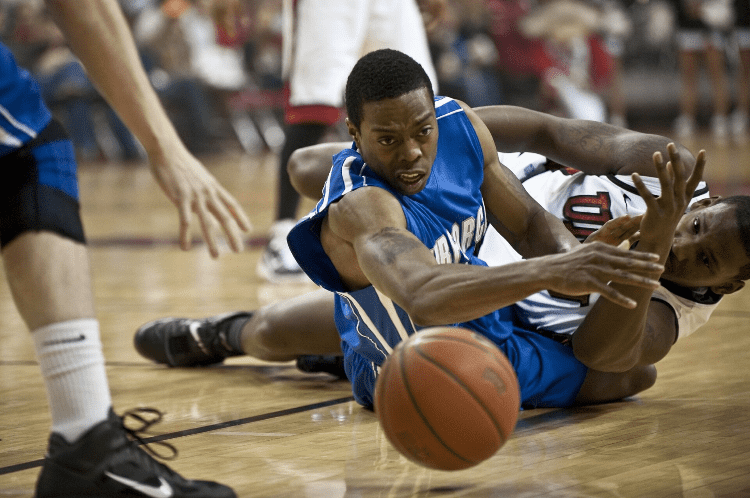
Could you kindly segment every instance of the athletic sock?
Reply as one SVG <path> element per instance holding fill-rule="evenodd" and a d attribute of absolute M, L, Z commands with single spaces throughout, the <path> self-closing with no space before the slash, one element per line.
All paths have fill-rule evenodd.
<path fill-rule="evenodd" d="M 107 419 L 109 410 L 112 404 L 106 373 L 98 322 L 96 319 L 81 319 L 51 324 L 32 331 L 37 358 L 39 362 L 46 389 L 52 420 L 52 431 L 61 434 L 68 442 L 72 442 L 94 425 Z"/>
<path fill-rule="evenodd" d="M 227 343 L 233 354 L 246 354 L 242 345 L 242 331 L 245 325 L 252 317 L 252 315 L 243 316 L 232 319 L 227 325 L 226 333 Z"/>

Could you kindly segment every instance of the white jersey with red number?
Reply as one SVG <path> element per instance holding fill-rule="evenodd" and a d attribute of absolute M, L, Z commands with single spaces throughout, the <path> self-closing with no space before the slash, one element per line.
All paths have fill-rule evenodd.
<path fill-rule="evenodd" d="M 626 214 L 637 215 L 645 212 L 646 206 L 636 189 L 629 175 L 590 175 L 568 168 L 547 171 L 546 167 L 547 161 L 545 157 L 528 153 L 501 154 L 499 160 L 517 175 L 531 196 L 547 210 L 562 220 L 566 226 L 579 240 L 583 240 L 609 220 Z M 516 304 L 518 319 L 531 328 L 561 334 L 570 335 L 576 330 L 599 295 L 583 296 L 577 300 L 552 297 L 548 291 L 542 291 Z M 689 335 L 706 322 L 718 303 L 720 297 L 702 289 L 683 288 L 662 280 L 662 286 L 654 291 L 652 298 L 666 303 L 675 311 L 678 327 L 678 338 Z M 478 255 L 493 267 L 522 259 L 520 255 L 490 226 Z M 655 196 L 660 194 L 660 185 L 657 178 L 641 177 L 644 183 Z M 691 203 L 709 196 L 707 186 L 702 182 L 696 190 Z"/>

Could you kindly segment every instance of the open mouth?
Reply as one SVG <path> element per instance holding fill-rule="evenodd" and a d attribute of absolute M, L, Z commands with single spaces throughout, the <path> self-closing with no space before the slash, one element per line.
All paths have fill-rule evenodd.
<path fill-rule="evenodd" d="M 410 185 L 417 184 L 424 175 L 421 173 L 403 173 L 399 175 L 399 180 L 406 184 Z"/>

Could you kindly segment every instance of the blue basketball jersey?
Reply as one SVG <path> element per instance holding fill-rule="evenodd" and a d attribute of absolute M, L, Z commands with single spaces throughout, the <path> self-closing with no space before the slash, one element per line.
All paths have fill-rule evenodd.
<path fill-rule="evenodd" d="M 475 255 L 475 246 L 483 237 L 487 228 L 486 212 L 480 189 L 483 180 L 484 160 L 481 145 L 471 122 L 457 102 L 449 98 L 436 97 L 435 106 L 439 133 L 437 155 L 425 188 L 416 195 L 403 195 L 392 188 L 369 167 L 354 148 L 344 150 L 333 157 L 333 165 L 320 200 L 315 209 L 298 223 L 288 236 L 290 249 L 302 268 L 316 284 L 336 293 L 336 320 L 340 335 L 348 347 L 371 362 L 375 370 L 398 343 L 419 329 L 404 310 L 372 286 L 351 292 L 344 288 L 339 275 L 320 244 L 320 228 L 330 205 L 352 191 L 366 186 L 385 189 L 400 201 L 409 230 L 431 250 L 439 264 L 486 264 Z M 460 325 L 475 330 L 499 344 L 512 333 L 509 311 L 505 309 Z"/>
<path fill-rule="evenodd" d="M 27 71 L 17 66 L 15 59 L 10 51 L 4 44 L 0 43 L 0 157 L 20 147 L 35 137 L 51 121 L 51 114 L 42 101 L 38 85 Z"/>

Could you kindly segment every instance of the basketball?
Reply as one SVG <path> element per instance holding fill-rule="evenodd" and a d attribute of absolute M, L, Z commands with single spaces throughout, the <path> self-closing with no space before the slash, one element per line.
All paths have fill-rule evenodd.
<path fill-rule="evenodd" d="M 460 470 L 474 466 L 494 455 L 506 442 L 514 430 L 520 406 L 520 395 L 515 371 L 504 354 L 489 340 L 467 329 L 451 327 L 431 327 L 420 331 L 398 345 L 383 365 L 375 386 L 374 409 L 383 431 L 390 442 L 399 452 L 415 463 L 438 470 Z"/>

